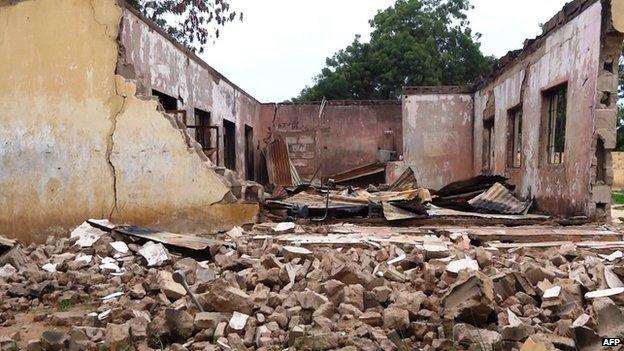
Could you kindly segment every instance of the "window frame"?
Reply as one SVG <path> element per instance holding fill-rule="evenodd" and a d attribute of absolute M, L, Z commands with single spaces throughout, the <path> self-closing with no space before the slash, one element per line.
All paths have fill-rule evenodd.
<path fill-rule="evenodd" d="M 513 169 L 518 169 L 522 167 L 524 161 L 523 148 L 522 150 L 523 142 L 522 138 L 523 136 L 523 106 L 521 104 L 508 110 L 508 118 L 507 163 L 507 167 Z"/>
<path fill-rule="evenodd" d="M 553 87 L 542 91 L 542 138 L 541 148 L 542 154 L 542 165 L 548 165 L 555 166 L 565 164 L 566 152 L 566 133 L 569 96 L 568 83 L 564 82 Z"/>

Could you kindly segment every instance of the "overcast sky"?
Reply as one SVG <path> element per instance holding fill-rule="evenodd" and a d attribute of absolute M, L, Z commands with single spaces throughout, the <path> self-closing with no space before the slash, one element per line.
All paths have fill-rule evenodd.
<path fill-rule="evenodd" d="M 352 42 L 355 34 L 361 34 L 367 41 L 371 30 L 368 21 L 377 11 L 392 5 L 395 0 L 231 0 L 231 5 L 244 12 L 245 21 L 228 24 L 221 32 L 221 36 L 215 43 L 208 46 L 202 57 L 212 66 L 262 102 L 279 102 L 296 96 L 305 86 L 313 84 L 313 78 L 324 66 L 325 58 Z M 539 24 L 546 21 L 562 8 L 567 0 L 473 0 L 475 8 L 469 15 L 472 29 L 482 34 L 482 52 L 500 57 L 510 50 L 520 48 L 525 38 L 533 38 L 539 34 Z"/>

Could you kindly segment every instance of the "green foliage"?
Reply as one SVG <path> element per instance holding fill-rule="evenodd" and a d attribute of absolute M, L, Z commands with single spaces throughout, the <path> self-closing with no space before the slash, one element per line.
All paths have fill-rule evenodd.
<path fill-rule="evenodd" d="M 622 190 L 614 190 L 612 193 L 612 203 L 615 204 L 619 205 L 624 204 L 624 191 Z"/>
<path fill-rule="evenodd" d="M 69 300 L 62 300 L 59 304 L 58 309 L 59 311 L 64 312 L 71 310 L 73 307 L 73 305 L 71 301 Z"/>
<path fill-rule="evenodd" d="M 403 86 L 442 85 L 458 85 L 470 83 L 490 70 L 494 61 L 493 57 L 484 57 L 480 51 L 479 34 L 473 33 L 469 27 L 466 12 L 472 8 L 469 0 L 397 0 L 394 6 L 379 12 L 370 22 L 372 30 L 370 43 L 363 43 L 357 34 L 353 43 L 326 60 L 326 66 L 315 79 L 315 85 L 304 89 L 295 101 L 309 101 L 320 100 L 324 97 L 328 99 L 397 99 L 401 94 Z"/>
<path fill-rule="evenodd" d="M 153 21 L 183 45 L 194 51 L 203 52 L 205 44 L 211 39 L 219 38 L 220 27 L 238 18 L 242 21 L 243 13 L 238 13 L 230 8 L 230 0 L 127 0 L 128 4 Z"/>

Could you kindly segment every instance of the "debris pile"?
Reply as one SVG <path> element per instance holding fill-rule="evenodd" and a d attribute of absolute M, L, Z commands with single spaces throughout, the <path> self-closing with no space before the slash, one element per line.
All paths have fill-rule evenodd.
<path fill-rule="evenodd" d="M 323 186 L 304 184 L 288 187 L 277 187 L 272 196 L 266 202 L 266 208 L 271 212 L 273 220 L 282 220 L 302 218 L 320 221 L 329 218 L 351 218 L 355 217 L 374 218 L 383 218 L 388 222 L 413 219 L 425 219 L 433 217 L 450 217 L 483 218 L 503 220 L 547 220 L 549 216 L 528 213 L 533 204 L 533 200 L 523 201 L 515 197 L 513 193 L 514 187 L 507 183 L 506 177 L 481 175 L 467 180 L 452 183 L 439 190 L 435 190 L 418 187 L 417 181 L 412 170 L 409 168 L 392 184 L 370 185 L 365 188 L 340 185 L 332 179 L 327 179 Z"/>
<path fill-rule="evenodd" d="M 249 231 L 237 227 L 203 250 L 193 252 L 194 258 L 176 251 L 177 247 L 132 236 L 83 225 L 71 238 L 49 239 L 45 245 L 16 246 L 0 257 L 0 347 L 33 350 L 163 349 L 182 350 L 415 350 L 521 350 L 589 350 L 598 348 L 601 338 L 624 336 L 624 316 L 620 307 L 624 297 L 624 256 L 620 251 L 603 253 L 569 244 L 540 249 L 518 247 L 508 251 L 472 245 L 468 234 L 404 236 L 402 240 L 362 240 L 337 244 L 321 240 L 328 235 L 326 226 L 297 226 L 287 223 L 276 225 L 258 225 Z M 277 236 L 302 232 L 314 234 L 319 241 L 286 246 Z"/>

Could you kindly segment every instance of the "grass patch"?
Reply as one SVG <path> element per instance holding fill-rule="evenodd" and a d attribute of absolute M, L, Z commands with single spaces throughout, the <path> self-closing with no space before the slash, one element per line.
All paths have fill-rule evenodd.
<path fill-rule="evenodd" d="M 624 189 L 617 189 L 619 190 L 614 190 L 612 193 L 612 203 L 615 204 L 624 204 Z"/>
<path fill-rule="evenodd" d="M 62 312 L 66 312 L 72 309 L 73 307 L 73 305 L 71 301 L 69 300 L 64 300 L 62 301 L 61 301 L 58 307 L 58 310 Z"/>

